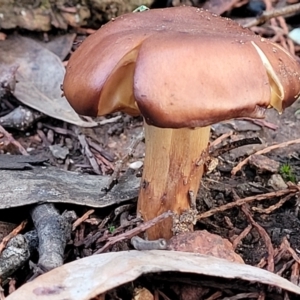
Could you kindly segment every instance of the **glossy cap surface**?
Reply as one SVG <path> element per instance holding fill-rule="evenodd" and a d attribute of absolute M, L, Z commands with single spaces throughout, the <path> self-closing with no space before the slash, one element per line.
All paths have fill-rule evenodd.
<path fill-rule="evenodd" d="M 87 38 L 72 56 L 68 64 L 64 84 L 64 92 L 66 97 L 77 112 L 84 115 L 103 115 L 117 111 L 121 111 L 134 115 L 143 114 L 147 123 L 160 127 L 174 128 L 206 126 L 227 119 L 246 116 L 257 118 L 263 117 L 266 108 L 273 106 L 280 111 L 294 102 L 300 95 L 300 65 L 288 52 L 277 45 L 256 35 L 248 29 L 244 29 L 233 21 L 194 7 L 175 7 L 177 8 L 156 9 L 143 12 L 123 15 L 101 27 L 96 33 Z"/>

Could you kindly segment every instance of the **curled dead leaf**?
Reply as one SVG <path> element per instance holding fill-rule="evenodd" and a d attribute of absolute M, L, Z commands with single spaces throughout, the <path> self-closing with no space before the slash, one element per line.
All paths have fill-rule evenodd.
<path fill-rule="evenodd" d="M 210 256 L 191 253 L 164 250 L 138 251 L 132 251 L 114 252 L 90 256 L 64 265 L 51 271 L 24 285 L 6 298 L 8 300 L 16 300 L 23 299 L 40 300 L 42 295 L 47 295 L 47 300 L 58 300 L 62 299 L 79 300 L 89 300 L 114 288 L 123 284 L 134 280 L 143 274 L 158 272 L 178 272 L 220 277 L 230 279 L 235 279 L 237 278 L 252 282 L 257 282 L 277 287 L 294 293 L 300 296 L 300 287 L 281 277 L 275 274 L 262 269 L 243 264 L 231 262 Z"/>

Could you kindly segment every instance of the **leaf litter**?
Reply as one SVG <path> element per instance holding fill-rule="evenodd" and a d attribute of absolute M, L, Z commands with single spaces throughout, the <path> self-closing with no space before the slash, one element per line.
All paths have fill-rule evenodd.
<path fill-rule="evenodd" d="M 230 180 L 228 176 L 237 162 L 242 158 L 249 157 L 249 148 L 246 152 L 238 151 L 234 154 L 234 136 L 228 147 L 221 147 L 218 155 L 218 164 L 212 167 L 211 173 L 203 182 L 202 194 L 198 201 L 202 201 L 202 207 L 208 208 L 206 215 L 202 210 L 198 215 L 198 229 L 206 229 L 228 239 L 232 244 L 237 253 L 241 254 L 246 262 L 258 266 L 249 270 L 248 265 L 233 266 L 230 270 L 227 261 L 218 261 L 218 269 L 211 268 L 210 273 L 202 272 L 201 267 L 197 269 L 197 274 L 206 274 L 212 277 L 208 290 L 216 291 L 210 294 L 202 290 L 201 295 L 205 295 L 206 299 L 265 299 L 269 296 L 277 300 L 278 289 L 272 289 L 257 285 L 252 286 L 253 281 L 279 287 L 299 293 L 295 286 L 299 284 L 299 261 L 297 243 L 293 237 L 293 228 L 299 229 L 299 221 L 297 217 L 297 204 L 295 200 L 299 194 L 299 185 L 287 183 L 286 188 L 275 191 L 264 183 L 265 178 L 269 179 L 270 171 L 265 168 L 264 161 L 271 159 L 278 159 L 278 154 L 270 154 L 265 158 L 261 157 L 261 161 L 254 163 L 249 159 L 249 164 L 239 165 L 239 174 L 243 175 Z M 131 230 L 141 235 L 145 224 L 131 217 L 134 215 L 131 208 L 114 217 L 114 213 L 107 211 L 97 211 L 89 214 L 89 218 L 82 221 L 75 230 L 72 240 L 76 246 L 74 250 L 74 256 L 81 257 L 95 253 L 104 248 L 108 248 L 113 252 L 80 260 L 63 266 L 38 278 L 32 283 L 26 284 L 7 298 L 9 299 L 32 298 L 32 293 L 39 298 L 46 295 L 48 299 L 60 299 L 68 293 L 70 299 L 89 299 L 98 295 L 97 299 L 105 299 L 105 295 L 98 296 L 100 292 L 99 287 L 105 289 L 108 297 L 116 299 L 118 295 L 110 291 L 112 286 L 116 287 L 139 276 L 129 277 L 131 271 L 135 272 L 139 267 L 139 257 L 144 255 L 145 259 L 137 274 L 146 273 L 145 269 L 149 268 L 149 272 L 154 273 L 166 271 L 178 271 L 183 273 L 174 278 L 168 273 L 164 276 L 157 274 L 150 278 L 151 283 L 157 283 L 156 278 L 168 285 L 167 277 L 179 286 L 182 280 L 197 286 L 205 284 L 205 277 L 191 277 L 191 269 L 188 269 L 189 263 L 186 258 L 189 254 L 180 253 L 182 259 L 178 260 L 179 253 L 151 251 L 141 252 L 130 251 L 122 252 L 114 252 L 112 251 L 132 249 L 128 245 Z M 122 179 L 127 178 L 126 169 L 129 163 L 135 159 L 142 160 L 142 155 L 133 156 L 132 151 L 124 151 L 124 143 L 118 141 L 132 136 L 137 136 L 132 127 L 141 125 L 139 121 L 129 117 L 129 122 L 123 120 L 128 117 L 122 116 L 122 120 L 110 125 L 96 129 L 96 135 L 101 137 L 101 146 L 95 142 L 95 138 L 90 139 L 91 131 L 85 131 L 77 130 L 65 124 L 38 123 L 37 134 L 40 138 L 40 143 L 48 147 L 53 144 L 62 146 L 67 144 L 63 137 L 68 136 L 76 149 L 76 138 L 81 142 L 82 151 L 88 155 L 90 168 L 86 168 L 83 164 L 77 170 L 100 174 L 107 174 L 115 170 L 108 162 L 104 163 L 105 150 L 109 149 L 119 152 L 118 158 L 122 161 L 124 157 L 124 152 L 130 153 L 130 157 L 125 157 L 126 164 L 117 164 L 113 178 L 114 184 L 106 176 L 100 175 L 101 186 L 106 186 L 103 181 L 114 188 L 118 188 Z M 51 168 L 44 170 L 44 179 L 53 181 L 53 189 L 57 188 L 62 196 L 62 202 L 67 202 L 96 207 L 102 207 L 115 204 L 119 205 L 122 200 L 122 190 L 104 203 L 98 203 L 93 194 L 98 192 L 88 193 L 97 183 L 90 177 L 85 177 L 91 184 L 85 187 L 82 175 L 78 177 L 74 174 L 66 179 L 70 187 L 78 182 L 72 197 L 68 197 L 67 191 L 60 189 L 60 173 L 46 174 L 51 172 Z M 262 135 L 272 146 L 272 135 L 278 142 L 285 143 L 293 137 L 297 146 L 299 136 L 296 129 L 298 122 L 294 123 L 294 115 L 290 113 L 281 121 L 276 115 L 268 119 L 269 123 L 257 120 L 255 129 L 260 137 Z M 285 20 L 277 17 L 271 20 L 271 26 L 257 27 L 251 28 L 264 36 L 274 34 L 274 40 L 293 53 L 300 52 L 298 48 L 285 39 L 284 34 L 288 33 Z M 10 174 L 11 182 L 14 178 L 22 180 L 24 191 L 31 180 L 38 187 L 38 168 L 33 168 L 17 178 L 11 170 Z M 216 3 L 221 3 L 218 9 L 224 12 L 241 5 L 244 1 L 207 1 L 206 4 L 217 7 Z M 160 282 L 154 290 L 142 280 L 138 282 L 152 290 L 149 299 L 168 299 Z M 17 87 L 20 79 L 25 80 L 20 93 L 24 93 L 26 87 L 33 87 L 36 92 L 41 92 L 34 82 L 26 85 L 27 79 L 25 75 L 17 72 Z M 284 153 L 284 162 L 290 162 L 292 158 L 300 159 L 298 152 L 286 151 L 288 143 L 282 145 Z M 42 95 L 46 95 L 46 100 L 41 97 L 45 106 L 49 106 L 49 99 L 57 99 L 58 92 L 53 95 L 48 89 L 42 91 Z M 101 265 L 91 262 L 93 257 L 98 260 L 113 261 L 107 269 Z M 63 159 L 65 168 L 71 167 L 70 158 L 75 156 L 72 151 Z M 44 198 L 52 202 L 55 197 L 50 185 Z M 26 198 L 28 194 L 19 191 L 19 198 L 23 198 L 21 202 L 15 202 L 15 206 L 26 204 Z M 92 198 L 84 203 L 80 203 L 83 196 L 79 191 L 87 188 L 84 192 Z M 116 266 L 121 267 L 115 271 L 121 274 L 122 281 L 118 282 L 112 272 Z M 267 147 L 268 143 L 264 143 L 257 149 L 253 149 L 250 153 L 254 154 L 258 151 Z M 235 119 L 233 128 L 235 132 L 240 130 L 242 126 Z M 259 268 L 274 269 L 275 274 L 266 272 L 262 275 Z M 210 267 L 209 262 L 214 258 L 203 256 L 205 262 L 204 267 Z M 278 291 L 280 295 L 284 295 L 284 299 L 294 299 L 293 295 Z M 246 128 L 240 131 L 251 131 L 254 126 L 246 122 Z M 282 205 L 287 202 L 291 213 L 285 212 L 286 208 L 282 210 Z M 138 192 L 135 188 L 132 194 L 128 193 L 130 199 L 135 198 Z M 128 264 L 130 270 L 123 273 L 121 266 Z M 225 277 L 235 279 L 222 286 Z M 273 4 L 269 1 L 265 1 L 268 10 L 272 9 Z M 39 200 L 33 195 L 29 197 L 32 204 Z M 102 284 L 98 280 L 98 276 L 109 279 Z M 275 133 L 264 129 L 271 124 L 269 128 L 278 129 Z M 268 217 L 264 215 L 279 209 L 279 212 Z M 188 287 L 186 284 L 181 296 L 187 295 Z M 257 23 L 262 22 L 262 18 L 258 17 L 251 20 Z M 279 277 L 283 275 L 290 280 L 294 285 Z M 36 109 L 37 108 L 28 104 L 31 100 L 25 99 L 25 104 Z M 37 287 L 34 292 L 30 289 L 35 283 Z M 81 287 L 83 283 L 85 287 L 93 286 L 90 290 Z M 4 93 L 11 92 L 14 88 L 8 88 Z M 278 147 L 268 148 L 263 154 Z M 3 208 L 7 207 L 8 202 L 3 201 Z M 64 286 L 65 281 L 70 280 L 71 284 Z M 248 285 L 238 279 L 250 281 Z M 290 220 L 292 224 L 288 227 L 286 220 Z M 192 259 L 194 265 L 199 255 Z M 246 137 L 246 141 L 251 140 L 254 136 Z M 169 269 L 164 267 L 171 260 Z M 1 173 L 3 180 L 5 182 L 5 173 Z M 265 170 L 268 174 L 261 174 L 261 170 Z M 61 276 L 62 281 L 57 280 L 56 276 Z M 213 235 L 206 235 L 208 241 Z M 84 298 L 77 298 L 77 292 Z M 243 270 L 241 275 L 237 275 L 239 270 Z M 73 124 L 78 124 L 67 120 L 61 119 Z M 258 215 L 253 212 L 257 211 L 263 215 Z M 10 71 L 12 77 L 14 81 L 14 73 Z M 282 126 L 282 122 L 286 122 L 287 126 Z M 58 166 L 55 160 L 50 162 Z M 130 191 L 130 179 L 127 187 Z M 208 188 L 210 191 L 209 195 L 205 192 Z M 218 288 L 214 290 L 213 286 L 217 284 Z M 213 247 L 217 240 L 212 240 Z M 219 134 L 213 138 L 221 138 Z M 300 173 L 296 173 L 298 181 Z M 11 280 L 11 288 L 15 285 Z M 237 281 L 238 288 L 233 284 Z M 189 272 L 186 278 L 184 272 Z M 14 194 L 10 196 L 14 201 Z M 177 261 L 173 263 L 173 256 Z M 199 295 L 196 299 L 203 299 Z M 60 63 L 59 71 L 63 65 Z M 31 94 L 36 100 L 36 95 Z M 44 69 L 40 74 L 44 75 Z M 58 104 L 54 100 L 55 107 Z M 9 141 L 15 141 L 11 137 Z M 270 222 L 270 228 L 266 225 Z M 277 230 L 281 230 L 279 236 Z M 290 243 L 286 240 L 288 236 Z M 251 254 L 256 257 L 252 259 Z M 231 288 L 233 293 L 229 294 Z M 144 298 L 133 298 L 142 300 Z M 60 53 L 60 57 L 65 55 Z M 82 281 L 83 277 L 87 281 Z M 130 286 L 126 286 L 129 291 Z M 106 122 L 106 118 L 102 122 Z M 94 227 L 90 227 L 92 223 Z M 283 237 L 276 241 L 279 237 Z"/>
<path fill-rule="evenodd" d="M 91 120 L 84 120 L 77 115 L 63 95 L 60 87 L 63 81 L 65 69 L 59 57 L 33 40 L 22 36 L 10 36 L 5 40 L 0 42 L 0 56 L 3 63 L 0 67 L 9 68 L 18 65 L 16 72 L 16 83 L 13 94 L 20 102 L 43 113 L 48 116 L 73 124 L 83 127 L 91 127 L 98 124 Z"/>

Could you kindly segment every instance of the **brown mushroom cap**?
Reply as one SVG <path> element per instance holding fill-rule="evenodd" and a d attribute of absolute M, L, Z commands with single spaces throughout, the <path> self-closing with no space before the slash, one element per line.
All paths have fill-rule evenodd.
<path fill-rule="evenodd" d="M 81 114 L 95 116 L 120 111 L 135 115 L 142 113 L 148 123 L 160 127 L 172 128 L 206 126 L 230 118 L 246 116 L 258 118 L 263 117 L 265 108 L 273 106 L 280 111 L 294 102 L 300 95 L 300 65 L 290 54 L 279 46 L 258 36 L 229 19 L 219 17 L 201 9 L 190 7 L 175 7 L 177 8 L 158 9 L 124 15 L 107 24 L 85 40 L 69 61 L 63 87 L 65 95 L 75 110 Z"/>

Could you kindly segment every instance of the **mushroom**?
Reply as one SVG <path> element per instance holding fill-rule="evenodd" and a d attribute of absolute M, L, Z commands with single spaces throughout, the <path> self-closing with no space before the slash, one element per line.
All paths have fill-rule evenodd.
<path fill-rule="evenodd" d="M 225 120 L 238 117 L 264 118 L 265 108 L 274 107 L 280 112 L 295 101 L 300 96 L 300 65 L 293 56 L 280 46 L 256 35 L 248 29 L 243 28 L 233 21 L 194 7 L 178 7 L 174 8 L 155 9 L 143 12 L 126 14 L 112 20 L 86 39 L 69 60 L 63 85 L 64 94 L 78 114 L 97 116 L 119 111 L 135 116 L 140 114 L 144 117 L 145 141 L 146 145 L 144 166 L 138 202 L 138 213 L 147 221 L 168 210 L 172 211 L 179 215 L 190 208 L 190 196 L 197 194 L 203 171 L 203 162 L 209 139 L 210 125 Z M 148 239 L 168 238 L 172 236 L 173 219 L 169 218 L 146 231 Z"/>

